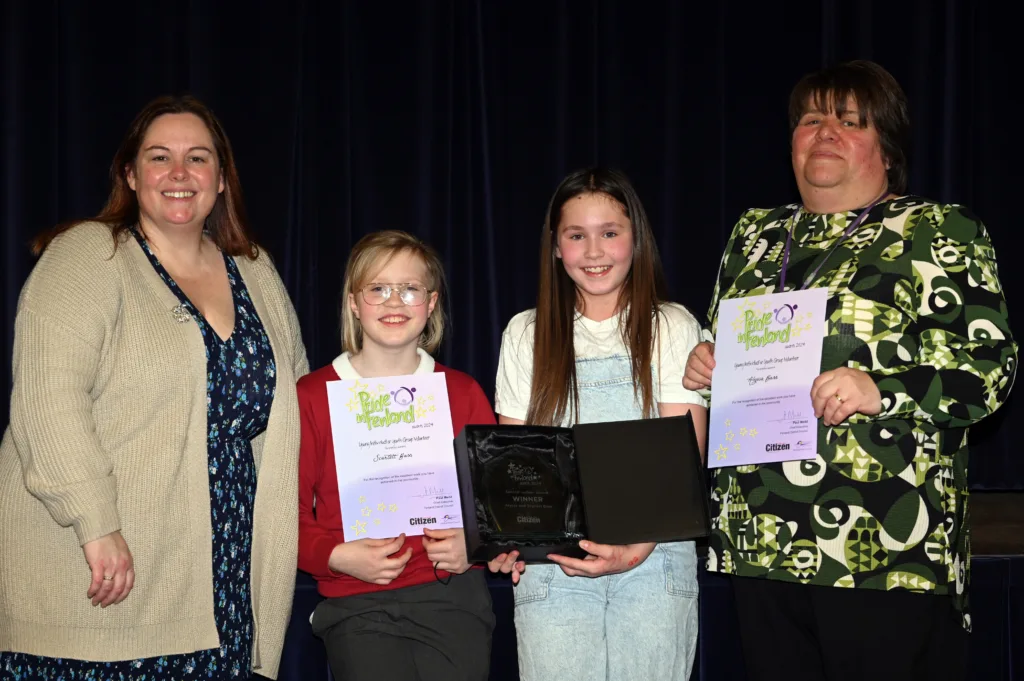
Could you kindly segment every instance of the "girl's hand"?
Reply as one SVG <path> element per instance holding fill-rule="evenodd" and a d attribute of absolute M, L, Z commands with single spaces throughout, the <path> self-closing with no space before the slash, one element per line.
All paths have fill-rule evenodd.
<path fill-rule="evenodd" d="M 579 576 L 594 577 L 625 572 L 635 567 L 647 559 L 655 547 L 656 543 L 645 543 L 626 545 L 605 545 L 583 540 L 578 545 L 590 555 L 583 559 L 570 558 L 552 553 L 547 557 L 559 565 L 567 576 Z"/>
<path fill-rule="evenodd" d="M 683 379 L 684 388 L 694 391 L 710 387 L 712 379 L 712 372 L 715 366 L 714 355 L 714 344 L 706 341 L 700 343 L 693 348 L 688 357 Z"/>
<path fill-rule="evenodd" d="M 526 565 L 524 561 L 517 561 L 519 554 L 518 550 L 500 554 L 488 562 L 488 569 L 493 573 L 511 574 L 511 577 L 513 585 L 518 584 L 521 574 L 526 570 Z"/>
<path fill-rule="evenodd" d="M 471 567 L 467 559 L 464 532 L 462 528 L 437 530 L 425 528 L 422 540 L 429 560 L 435 564 L 435 568 L 456 574 L 462 574 Z"/>
<path fill-rule="evenodd" d="M 331 570 L 352 576 L 365 582 L 381 585 L 388 585 L 401 574 L 412 555 L 412 547 L 408 548 L 401 556 L 392 558 L 404 545 L 405 537 L 404 533 L 393 539 L 362 539 L 338 544 L 331 553 L 328 564 Z"/>

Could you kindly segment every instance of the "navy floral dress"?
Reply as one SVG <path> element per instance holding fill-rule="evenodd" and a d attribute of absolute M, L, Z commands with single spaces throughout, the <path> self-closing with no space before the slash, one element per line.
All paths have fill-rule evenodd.
<path fill-rule="evenodd" d="M 251 678 L 251 661 L 254 627 L 251 607 L 250 574 L 253 509 L 257 480 L 250 440 L 265 430 L 276 387 L 276 368 L 268 337 L 232 258 L 224 256 L 235 308 L 235 327 L 227 341 L 220 338 L 162 266 L 137 232 L 136 237 L 160 276 L 181 301 L 182 308 L 198 323 L 205 341 L 208 375 L 208 445 L 215 618 L 221 643 L 220 647 L 193 653 L 118 662 L 92 662 L 0 652 L 0 679 L 16 681 L 178 681 Z"/>

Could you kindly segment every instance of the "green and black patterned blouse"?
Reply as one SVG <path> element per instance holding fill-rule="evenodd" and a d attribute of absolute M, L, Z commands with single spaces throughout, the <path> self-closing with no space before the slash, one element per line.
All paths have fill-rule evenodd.
<path fill-rule="evenodd" d="M 844 366 L 867 371 L 882 393 L 883 410 L 873 418 L 857 414 L 835 428 L 818 425 L 818 456 L 811 460 L 716 469 L 712 478 L 712 534 L 707 569 L 738 575 L 844 588 L 899 589 L 952 595 L 970 630 L 966 599 L 969 580 L 968 427 L 996 410 L 1008 396 L 1016 369 L 1017 348 L 1012 338 L 992 246 L 984 225 L 965 208 L 910 196 L 879 203 L 850 237 L 830 252 L 857 212 L 820 215 L 798 212 L 796 205 L 747 211 L 738 222 L 727 245 L 709 313 L 712 335 L 716 329 L 719 300 L 776 292 L 787 229 L 794 230 L 785 288 L 792 291 L 827 256 L 811 287 L 829 288 L 822 372 Z"/>

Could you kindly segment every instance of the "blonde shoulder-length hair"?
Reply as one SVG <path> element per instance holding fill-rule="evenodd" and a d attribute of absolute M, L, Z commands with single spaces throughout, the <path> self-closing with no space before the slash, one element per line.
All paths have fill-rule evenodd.
<path fill-rule="evenodd" d="M 431 293 L 437 293 L 436 301 L 418 344 L 427 352 L 433 354 L 441 344 L 445 325 L 444 306 L 444 296 L 446 285 L 442 261 L 434 249 L 413 235 L 399 230 L 384 230 L 366 235 L 352 248 L 347 261 L 341 299 L 342 342 L 343 350 L 354 355 L 361 351 L 363 339 L 363 330 L 349 303 L 349 295 L 358 295 L 361 288 L 370 282 L 371 278 L 383 269 L 391 259 L 400 253 L 407 253 L 419 258 L 427 270 L 427 281 L 423 282 Z"/>

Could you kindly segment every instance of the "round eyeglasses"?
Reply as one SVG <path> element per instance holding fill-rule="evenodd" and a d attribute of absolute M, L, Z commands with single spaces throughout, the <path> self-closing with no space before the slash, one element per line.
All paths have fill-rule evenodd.
<path fill-rule="evenodd" d="M 430 293 L 429 289 L 422 285 L 416 284 L 394 284 L 372 283 L 360 288 L 365 303 L 372 305 L 380 305 L 388 301 L 393 293 L 397 292 L 400 300 L 407 306 L 418 306 L 425 303 Z"/>

